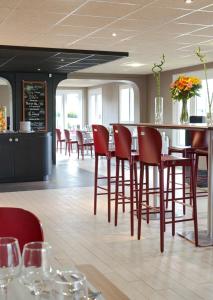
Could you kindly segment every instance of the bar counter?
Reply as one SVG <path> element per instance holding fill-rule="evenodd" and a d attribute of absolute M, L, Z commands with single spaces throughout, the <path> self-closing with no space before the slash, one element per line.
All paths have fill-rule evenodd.
<path fill-rule="evenodd" d="M 52 161 L 51 156 L 51 133 L 43 132 L 32 132 L 28 133 L 22 132 L 8 132 L 0 134 L 0 182 L 13 182 L 36 181 L 47 180 L 48 176 L 51 172 Z"/>

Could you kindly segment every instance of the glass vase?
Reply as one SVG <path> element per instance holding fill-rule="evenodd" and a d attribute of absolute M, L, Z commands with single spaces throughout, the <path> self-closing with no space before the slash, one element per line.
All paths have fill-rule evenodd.
<path fill-rule="evenodd" d="M 188 100 L 184 99 L 182 101 L 182 108 L 180 118 L 180 122 L 181 124 L 185 124 L 189 123 L 189 117 L 187 105 L 187 101 Z"/>
<path fill-rule="evenodd" d="M 208 108 L 208 110 L 206 114 L 206 121 L 207 125 L 213 125 L 213 116 L 212 105 L 209 105 Z"/>
<path fill-rule="evenodd" d="M 0 109 L 0 132 L 3 132 L 7 130 L 7 117 L 6 110 L 6 106 L 2 106 L 1 104 Z"/>
<path fill-rule="evenodd" d="M 155 124 L 162 124 L 163 122 L 163 97 L 158 97 L 160 96 L 156 97 L 155 98 Z"/>

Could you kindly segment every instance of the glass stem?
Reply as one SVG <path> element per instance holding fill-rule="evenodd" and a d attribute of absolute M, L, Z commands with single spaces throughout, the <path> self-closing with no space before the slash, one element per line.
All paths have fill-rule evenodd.
<path fill-rule="evenodd" d="M 8 290 L 7 286 L 3 286 L 5 287 L 1 287 L 1 293 L 3 296 L 3 300 L 8 300 Z M 0 298 L 1 300 L 1 296 Z"/>

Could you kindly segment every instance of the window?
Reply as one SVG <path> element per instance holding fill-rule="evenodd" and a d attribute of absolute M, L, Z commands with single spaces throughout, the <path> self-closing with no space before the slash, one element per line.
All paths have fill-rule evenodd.
<path fill-rule="evenodd" d="M 56 98 L 56 127 L 62 129 L 60 130 L 67 129 L 75 129 L 80 126 L 81 128 L 82 126 L 82 91 L 80 90 L 75 90 L 67 91 L 69 90 L 63 91 L 57 91 Z"/>
<path fill-rule="evenodd" d="M 56 95 L 56 128 L 62 128 L 64 127 L 63 118 L 63 96 L 61 95 Z"/>
<path fill-rule="evenodd" d="M 90 89 L 89 92 L 89 98 L 88 113 L 88 117 L 89 125 L 94 124 L 102 124 L 102 89 L 100 88 L 96 89 Z"/>
<path fill-rule="evenodd" d="M 126 86 L 120 86 L 119 91 L 119 118 L 120 122 L 134 122 L 134 91 L 132 87 Z"/>

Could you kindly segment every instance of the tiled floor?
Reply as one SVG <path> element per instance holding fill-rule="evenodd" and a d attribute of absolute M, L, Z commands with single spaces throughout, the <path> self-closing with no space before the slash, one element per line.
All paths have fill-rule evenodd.
<path fill-rule="evenodd" d="M 72 158 L 67 168 L 71 171 L 66 176 L 74 176 L 74 178 L 65 178 L 65 173 L 55 175 L 56 185 L 52 182 L 48 189 L 28 191 L 5 192 L 0 194 L 0 205 L 22 207 L 35 213 L 42 221 L 46 240 L 50 242 L 54 249 L 54 255 L 59 264 L 69 267 L 75 264 L 89 264 L 93 265 L 122 290 L 130 299 L 139 300 L 145 299 L 156 300 L 167 299 L 171 300 L 184 299 L 188 300 L 213 299 L 213 247 L 195 249 L 194 245 L 181 238 L 177 235 L 172 239 L 170 225 L 167 229 L 165 245 L 165 251 L 162 255 L 159 250 L 159 221 L 152 221 L 150 225 L 142 224 L 142 238 L 140 242 L 134 237 L 130 237 L 129 222 L 129 214 L 119 212 L 119 222 L 117 228 L 107 222 L 107 215 L 106 198 L 102 197 L 99 202 L 97 216 L 93 216 L 93 160 L 87 158 L 79 163 Z M 205 228 L 207 199 L 200 198 L 198 202 L 199 220 L 199 228 Z M 176 227 L 180 230 L 192 228 L 192 224 L 180 224 Z M 101 164 L 103 169 L 106 161 L 102 160 Z"/>

